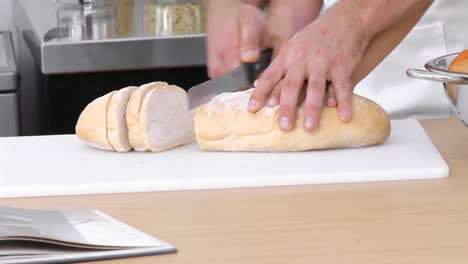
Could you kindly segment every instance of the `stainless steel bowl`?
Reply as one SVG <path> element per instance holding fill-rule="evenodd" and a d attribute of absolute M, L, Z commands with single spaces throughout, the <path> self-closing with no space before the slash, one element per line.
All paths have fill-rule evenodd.
<path fill-rule="evenodd" d="M 468 127 L 468 74 L 459 72 L 449 71 L 448 68 L 452 61 L 459 53 L 455 53 L 433 59 L 425 64 L 426 70 L 414 69 L 407 69 L 407 75 L 412 78 L 441 82 L 443 83 L 447 97 L 453 111 L 464 124 Z"/>

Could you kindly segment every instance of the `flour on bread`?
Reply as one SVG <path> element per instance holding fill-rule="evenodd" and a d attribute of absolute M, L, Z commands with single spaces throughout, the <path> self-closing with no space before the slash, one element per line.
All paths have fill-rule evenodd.
<path fill-rule="evenodd" d="M 209 102 L 206 105 L 208 111 L 206 113 L 207 117 L 211 117 L 217 112 L 223 109 L 242 110 L 247 110 L 249 101 L 254 88 L 240 92 L 233 92 L 223 93 L 215 97 Z M 271 108 L 266 106 L 260 111 L 274 115 L 279 106 Z"/>

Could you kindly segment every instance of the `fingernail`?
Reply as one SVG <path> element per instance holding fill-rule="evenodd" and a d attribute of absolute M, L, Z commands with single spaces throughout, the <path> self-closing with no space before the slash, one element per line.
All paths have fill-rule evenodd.
<path fill-rule="evenodd" d="M 289 119 L 286 117 L 281 117 L 280 120 L 280 128 L 283 129 L 288 129 L 289 127 L 289 123 L 290 125 Z"/>
<path fill-rule="evenodd" d="M 276 98 L 270 98 L 267 103 L 268 106 L 270 107 L 274 107 L 277 105 L 277 101 Z"/>
<path fill-rule="evenodd" d="M 328 98 L 328 104 L 327 102 L 328 106 L 335 106 L 336 104 L 336 100 L 333 98 Z"/>
<path fill-rule="evenodd" d="M 257 80 L 255 80 L 253 84 L 255 88 L 256 87 L 257 87 L 259 82 L 258 78 Z"/>
<path fill-rule="evenodd" d="M 256 100 L 252 99 L 250 101 L 249 100 L 248 109 L 252 111 L 256 110 L 257 106 L 257 104 Z"/>
<path fill-rule="evenodd" d="M 247 50 L 249 51 L 244 51 L 242 54 L 242 60 L 248 62 L 252 62 L 256 60 L 258 56 L 258 52 L 254 50 Z"/>
<path fill-rule="evenodd" d="M 341 109 L 340 112 L 341 119 L 344 121 L 348 121 L 350 118 L 350 113 L 349 111 L 345 109 Z"/>
<path fill-rule="evenodd" d="M 306 117 L 305 122 L 304 124 L 306 128 L 312 128 L 313 122 L 313 118 L 311 117 Z"/>

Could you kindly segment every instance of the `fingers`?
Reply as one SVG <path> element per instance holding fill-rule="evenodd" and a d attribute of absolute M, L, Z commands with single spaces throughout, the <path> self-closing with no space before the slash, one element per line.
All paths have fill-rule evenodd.
<path fill-rule="evenodd" d="M 209 34 L 207 34 L 207 62 L 208 74 L 210 78 L 214 78 L 221 75 L 221 71 L 223 66 L 221 47 L 222 48 L 224 44 L 222 43 L 216 33 L 214 33 L 210 32 L 215 30 L 210 28 L 212 27 L 209 27 Z"/>
<path fill-rule="evenodd" d="M 333 75 L 333 84 L 337 103 L 338 111 L 340 117 L 342 121 L 346 122 L 351 120 L 352 112 L 351 113 L 352 107 L 351 109 L 352 99 L 352 87 L 349 75 L 344 71 L 342 67 L 338 66 L 339 67 L 335 67 L 335 71 Z"/>
<path fill-rule="evenodd" d="M 333 84 L 330 84 L 327 89 L 327 100 L 326 100 L 328 108 L 329 107 L 336 107 L 337 103 L 336 101 L 335 90 Z"/>
<path fill-rule="evenodd" d="M 281 80 L 273 89 L 270 94 L 266 104 L 267 106 L 272 108 L 277 106 L 278 105 L 279 105 L 281 93 L 282 83 L 283 85 L 283 80 Z"/>
<path fill-rule="evenodd" d="M 207 65 L 208 71 L 208 75 L 210 78 L 214 78 L 220 75 L 222 63 L 220 58 L 218 54 L 217 54 L 213 51 L 208 51 L 208 61 Z"/>
<path fill-rule="evenodd" d="M 280 100 L 280 111 L 279 126 L 281 130 L 288 131 L 293 130 L 296 119 L 297 108 L 300 94 L 304 81 L 305 70 L 298 68 L 296 69 L 290 69 L 286 75 L 285 78 L 282 89 L 282 92 Z"/>
<path fill-rule="evenodd" d="M 257 13 L 261 11 L 254 9 L 242 9 L 239 11 L 245 13 L 243 17 L 239 17 L 240 33 L 241 40 L 240 41 L 240 49 L 239 51 L 242 62 L 251 63 L 255 62 L 259 59 L 262 45 L 264 32 L 266 27 L 263 20 L 261 18 L 261 14 L 249 14 L 252 13 Z"/>
<path fill-rule="evenodd" d="M 208 40 L 207 52 L 208 54 L 208 74 L 210 78 L 214 78 L 220 76 L 224 74 L 228 71 L 236 67 L 240 64 L 239 46 L 240 40 L 238 40 L 234 31 L 228 30 L 233 38 L 230 43 L 225 43 L 225 40 L 220 37 L 218 33 L 211 34 Z"/>
<path fill-rule="evenodd" d="M 283 76 L 284 75 L 282 63 L 281 59 L 277 57 L 270 65 L 262 74 L 255 84 L 255 88 L 250 98 L 248 108 L 249 112 L 256 112 L 260 110 L 265 104 L 266 99 L 267 99 L 271 92 L 275 87 Z"/>
<path fill-rule="evenodd" d="M 306 131 L 311 131 L 315 130 L 318 126 L 323 104 L 325 91 L 326 87 L 325 72 L 321 69 L 311 71 L 308 82 L 307 89 L 306 101 L 305 102 L 303 126 Z"/>
<path fill-rule="evenodd" d="M 220 1 L 212 2 L 217 4 L 216 8 L 212 7 L 207 9 L 207 34 L 208 74 L 210 78 L 218 77 L 235 68 L 243 62 L 254 62 L 259 58 L 266 28 L 265 22 L 260 9 L 252 5 L 239 2 L 234 4 Z"/>

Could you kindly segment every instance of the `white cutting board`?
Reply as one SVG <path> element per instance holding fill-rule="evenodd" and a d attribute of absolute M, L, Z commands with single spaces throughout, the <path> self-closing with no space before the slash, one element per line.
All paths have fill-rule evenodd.
<path fill-rule="evenodd" d="M 107 193 L 179 190 L 290 185 L 395 180 L 422 179 L 447 177 L 449 173 L 448 166 L 428 137 L 421 125 L 415 120 L 392 121 L 392 131 L 389 140 L 383 145 L 365 148 L 315 151 L 291 153 L 215 153 L 201 152 L 195 144 L 162 153 L 119 153 L 97 150 L 83 144 L 73 135 L 32 137 L 0 138 L 0 197 L 38 196 Z"/>

